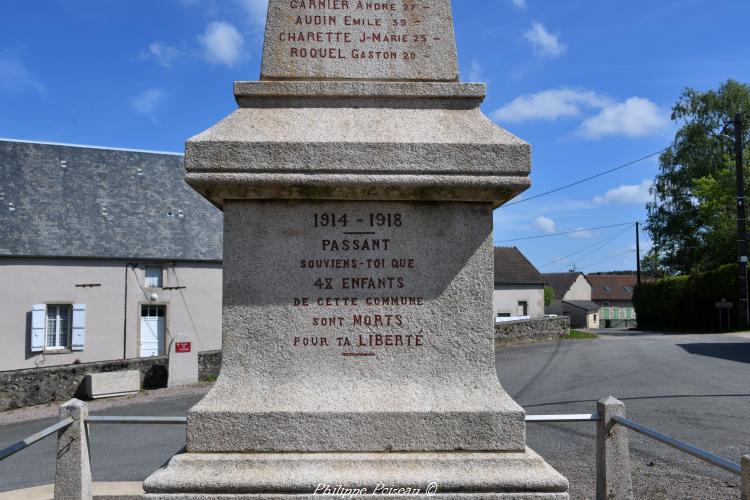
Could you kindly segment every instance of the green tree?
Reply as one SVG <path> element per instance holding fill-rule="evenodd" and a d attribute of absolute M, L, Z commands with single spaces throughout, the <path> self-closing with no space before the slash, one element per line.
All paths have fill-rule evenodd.
<path fill-rule="evenodd" d="M 650 233 L 655 249 L 648 265 L 655 268 L 654 258 L 658 254 L 658 266 L 667 273 L 685 274 L 710 270 L 736 261 L 736 227 L 734 137 L 733 119 L 736 113 L 743 114 L 746 124 L 750 119 L 750 86 L 729 79 L 716 90 L 702 92 L 687 88 L 672 109 L 672 120 L 680 125 L 672 145 L 660 156 L 660 169 L 653 186 L 654 202 L 648 204 L 648 220 L 645 229 Z M 745 145 L 750 138 L 750 127 L 744 127 Z"/>
<path fill-rule="evenodd" d="M 544 302 L 545 306 L 549 306 L 550 305 L 554 302 L 555 298 L 555 291 L 553 287 L 551 286 L 545 286 L 544 289 Z"/>

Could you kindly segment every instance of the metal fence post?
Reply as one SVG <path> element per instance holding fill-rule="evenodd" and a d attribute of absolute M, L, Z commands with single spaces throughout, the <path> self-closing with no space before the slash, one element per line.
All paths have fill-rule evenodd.
<path fill-rule="evenodd" d="M 625 417 L 625 407 L 623 403 L 612 397 L 598 401 L 597 408 L 600 418 L 597 427 L 596 458 L 596 496 L 597 500 L 633 500 L 633 495 L 632 481 L 627 429 L 614 421 L 613 417 L 618 416 Z"/>
<path fill-rule="evenodd" d="M 741 484 L 741 500 L 750 500 L 750 455 L 745 455 L 747 456 L 742 457 L 741 464 L 742 469 Z"/>
<path fill-rule="evenodd" d="M 58 432 L 54 495 L 54 500 L 91 500 L 91 472 L 88 441 L 85 420 L 88 416 L 88 407 L 83 401 L 72 399 L 61 406 L 59 411 L 60 421 L 70 417 L 75 421 L 65 429 Z"/>

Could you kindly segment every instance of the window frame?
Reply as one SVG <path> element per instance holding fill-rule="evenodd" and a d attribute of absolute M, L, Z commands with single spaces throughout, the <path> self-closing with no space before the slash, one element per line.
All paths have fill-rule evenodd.
<path fill-rule="evenodd" d="M 143 266 L 144 286 L 146 288 L 164 289 L 164 279 L 165 269 L 163 265 L 157 265 L 149 264 Z M 149 281 L 152 277 L 149 276 L 149 270 L 153 270 L 158 268 L 159 274 L 157 284 L 155 285 L 150 284 Z"/>
<path fill-rule="evenodd" d="M 60 303 L 51 303 L 45 304 L 45 317 L 44 352 L 58 353 L 71 351 L 73 330 L 72 326 L 73 320 L 73 303 L 62 302 Z M 61 331 L 60 327 L 61 319 L 60 312 L 63 308 L 67 309 L 68 314 L 66 331 L 66 341 L 64 345 L 60 343 Z M 54 345 L 50 345 L 49 341 L 50 331 L 50 308 L 56 308 L 55 331 L 55 341 Z"/>

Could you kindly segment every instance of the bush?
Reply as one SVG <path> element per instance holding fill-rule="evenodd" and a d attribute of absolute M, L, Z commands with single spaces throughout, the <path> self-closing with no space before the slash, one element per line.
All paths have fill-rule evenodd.
<path fill-rule="evenodd" d="M 735 264 L 730 264 L 713 271 L 685 276 L 666 278 L 654 282 L 644 283 L 636 286 L 633 297 L 639 328 L 666 331 L 719 331 L 719 313 L 714 305 L 723 299 L 733 303 L 734 308 L 730 310 L 730 323 L 732 327 L 736 326 L 738 301 L 736 278 L 737 268 Z"/>
<path fill-rule="evenodd" d="M 545 306 L 549 306 L 550 305 L 554 302 L 555 298 L 555 290 L 553 287 L 549 286 L 545 286 L 544 289 L 544 302 Z"/>

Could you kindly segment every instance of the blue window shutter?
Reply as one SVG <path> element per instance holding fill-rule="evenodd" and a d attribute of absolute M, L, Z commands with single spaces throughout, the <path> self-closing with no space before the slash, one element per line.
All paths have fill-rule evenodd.
<path fill-rule="evenodd" d="M 85 319 L 86 309 L 84 304 L 74 304 L 73 307 L 72 336 L 71 349 L 74 351 L 83 351 L 85 343 Z"/>
<path fill-rule="evenodd" d="M 32 306 L 31 333 L 31 352 L 43 352 L 45 345 L 45 317 L 46 308 L 45 304 L 36 304 Z"/>

